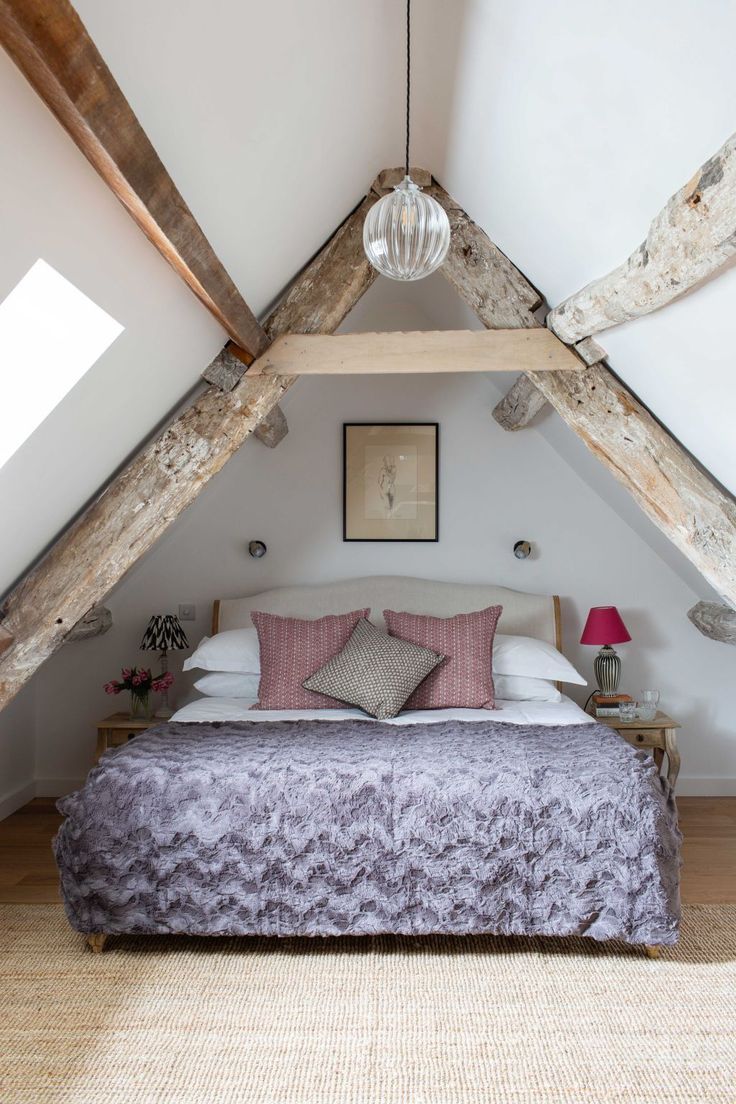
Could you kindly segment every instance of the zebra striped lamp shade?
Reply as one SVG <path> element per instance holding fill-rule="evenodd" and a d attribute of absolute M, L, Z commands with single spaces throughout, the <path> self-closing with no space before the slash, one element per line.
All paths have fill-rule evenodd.
<path fill-rule="evenodd" d="M 140 650 L 154 650 L 160 652 L 167 652 L 173 650 L 181 650 L 189 648 L 187 637 L 177 617 L 171 614 L 152 616 L 143 636 L 140 646 Z"/>

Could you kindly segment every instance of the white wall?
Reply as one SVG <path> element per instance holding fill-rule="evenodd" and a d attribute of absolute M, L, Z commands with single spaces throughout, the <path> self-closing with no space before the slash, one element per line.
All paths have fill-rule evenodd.
<path fill-rule="evenodd" d="M 704 0 L 695 19 L 688 0 L 621 0 L 613 6 L 606 0 L 530 0 L 516 5 L 493 0 L 468 0 L 460 4 L 432 5 L 435 51 L 447 27 L 461 26 L 460 62 L 446 80 L 424 79 L 416 150 L 469 212 L 554 305 L 589 281 L 620 264 L 645 236 L 653 216 L 733 132 L 736 77 L 731 48 L 736 34 L 736 6 L 726 0 Z M 734 268 L 664 311 L 600 335 L 616 372 L 722 483 L 736 493 L 736 442 L 732 422 L 733 374 L 730 329 L 736 283 Z M 431 125 L 436 111 L 446 116 L 448 102 L 452 103 L 447 130 Z"/>
<path fill-rule="evenodd" d="M 116 706 L 100 689 L 124 665 L 148 659 L 136 649 L 150 613 L 196 602 L 198 623 L 186 627 L 194 642 L 208 630 L 212 600 L 285 584 L 380 573 L 401 573 L 459 581 L 492 581 L 521 589 L 562 595 L 565 652 L 590 676 L 594 651 L 576 644 L 589 605 L 618 604 L 633 636 L 633 643 L 621 647 L 625 687 L 633 692 L 653 684 L 663 691 L 663 704 L 684 724 L 682 792 L 736 792 L 736 742 L 733 737 L 729 682 L 732 660 L 729 649 L 705 639 L 686 621 L 685 612 L 694 599 L 693 591 L 563 458 L 538 429 L 507 435 L 489 416 L 507 378 L 447 375 L 422 377 L 372 377 L 301 381 L 284 399 L 291 432 L 274 452 L 250 440 L 146 558 L 135 567 L 109 599 L 116 627 L 103 638 L 64 647 L 34 678 L 38 714 L 37 773 L 48 787 L 64 788 L 88 769 L 94 745 L 94 722 Z M 439 420 L 441 427 L 440 541 L 436 544 L 344 544 L 341 540 L 341 425 L 344 420 Z M 350 318 L 353 327 L 422 328 L 430 324 L 421 290 L 412 290 L 402 302 L 388 284 L 380 281 Z M 536 554 L 527 562 L 516 561 L 511 550 L 517 538 L 532 540 Z M 260 562 L 246 555 L 249 539 L 264 539 L 270 551 Z M 185 697 L 191 679 L 177 680 L 176 696 Z"/>
<path fill-rule="evenodd" d="M 29 684 L 0 714 L 0 820 L 35 796 L 35 690 Z"/>

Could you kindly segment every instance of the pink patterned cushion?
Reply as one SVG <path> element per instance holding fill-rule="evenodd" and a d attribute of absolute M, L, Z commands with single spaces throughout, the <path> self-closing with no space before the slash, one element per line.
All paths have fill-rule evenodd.
<path fill-rule="evenodd" d="M 502 611 L 502 606 L 492 606 L 480 611 L 444 618 L 384 610 L 384 616 L 389 634 L 445 655 L 446 659 L 425 679 L 407 701 L 403 709 L 478 708 L 495 709 L 492 670 L 492 650 L 496 627 Z"/>
<path fill-rule="evenodd" d="M 305 620 L 255 611 L 250 613 L 259 637 L 261 672 L 258 703 L 251 708 L 257 709 L 333 709 L 345 706 L 334 698 L 302 688 L 302 683 L 322 667 L 345 647 L 358 621 L 369 616 L 370 609 L 363 609 L 344 614 L 331 615 L 315 620 Z"/>

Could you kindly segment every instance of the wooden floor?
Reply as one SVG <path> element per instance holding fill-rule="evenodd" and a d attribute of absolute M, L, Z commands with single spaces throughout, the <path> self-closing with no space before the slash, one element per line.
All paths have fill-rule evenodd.
<path fill-rule="evenodd" d="M 682 875 L 682 898 L 685 903 L 736 903 L 736 798 L 683 798 L 678 801 L 684 841 L 684 863 Z M 0 823 L 0 903 L 47 903 L 58 901 L 57 875 L 50 845 L 61 819 L 56 811 L 53 799 L 38 798 Z"/>

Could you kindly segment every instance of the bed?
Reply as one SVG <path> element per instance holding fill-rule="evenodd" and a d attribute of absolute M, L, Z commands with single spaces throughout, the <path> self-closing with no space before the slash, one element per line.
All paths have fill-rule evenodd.
<path fill-rule="evenodd" d="M 679 922 L 679 835 L 673 795 L 648 756 L 596 722 L 564 696 L 561 702 L 498 702 L 499 709 L 414 711 L 380 723 L 351 708 L 302 713 L 251 711 L 243 700 L 210 698 L 190 704 L 165 723 L 104 756 L 82 789 L 58 803 L 65 819 L 54 843 L 68 921 L 98 949 L 108 934 L 153 933 L 292 936 L 454 933 L 581 935 L 658 947 L 676 942 Z M 310 618 L 370 605 L 376 625 L 384 607 L 445 616 L 503 604 L 499 631 L 536 637 L 560 647 L 559 600 L 491 586 L 472 586 L 393 577 L 373 577 L 323 586 L 292 587 L 215 603 L 213 631 L 248 626 L 252 609 Z"/>

